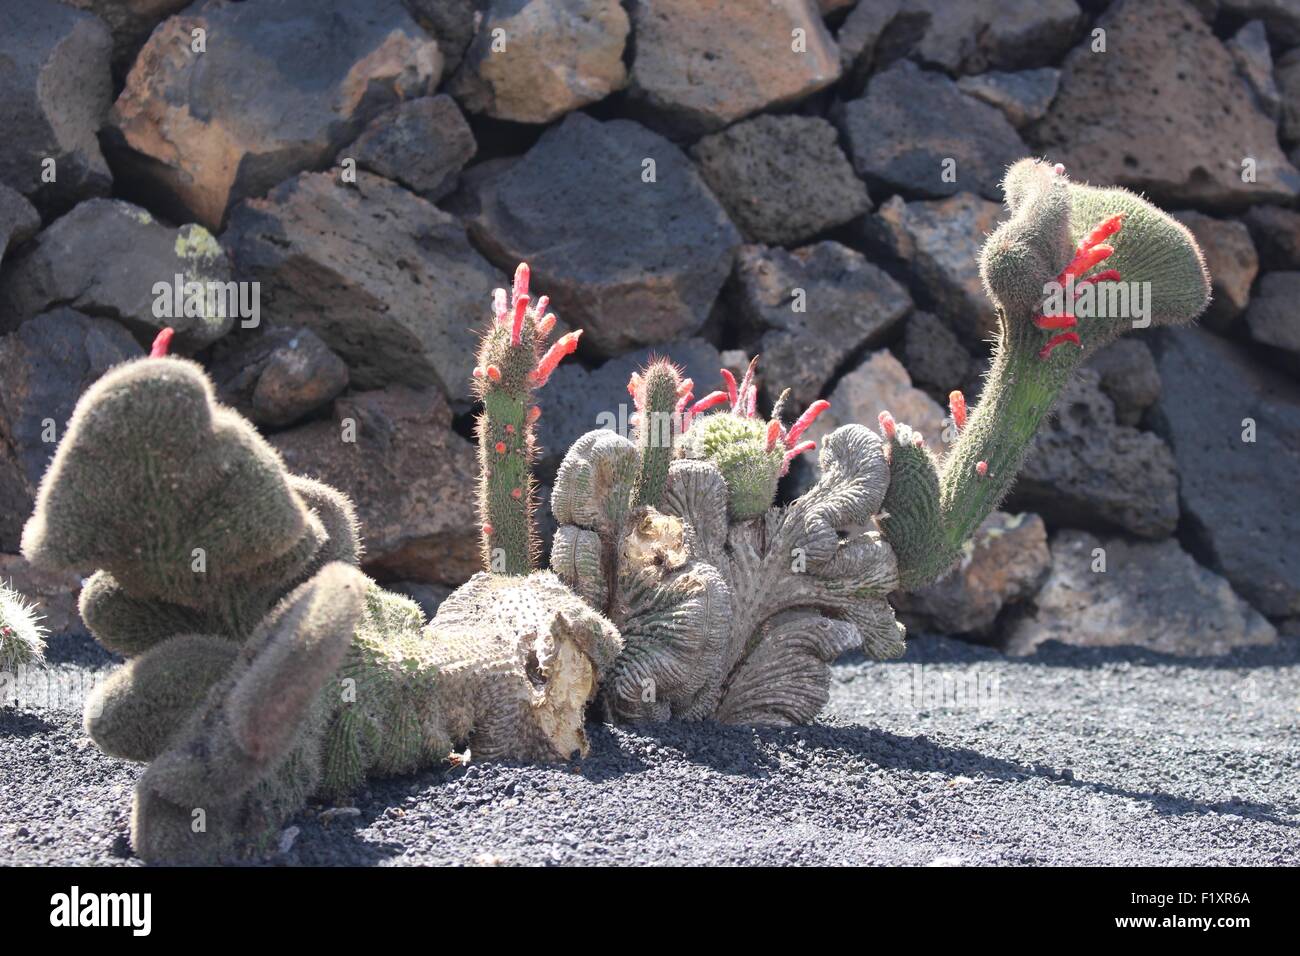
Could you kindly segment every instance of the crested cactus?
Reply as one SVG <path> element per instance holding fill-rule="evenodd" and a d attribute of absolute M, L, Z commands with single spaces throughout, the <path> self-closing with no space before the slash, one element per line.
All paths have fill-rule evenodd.
<path fill-rule="evenodd" d="M 33 604 L 0 581 L 0 673 L 11 674 L 16 672 L 19 667 L 43 663 L 45 629 L 41 624 Z"/>
<path fill-rule="evenodd" d="M 892 552 L 868 526 L 885 493 L 889 477 L 879 439 L 862 425 L 836 429 L 821 451 L 822 480 L 789 507 L 774 507 L 777 482 L 795 456 L 814 447 L 800 436 L 828 403 L 817 402 L 787 429 L 780 419 L 780 404 L 768 421 L 757 418 L 753 364 L 740 385 L 724 370 L 727 387 L 692 404 L 689 383 L 676 383 L 680 436 L 660 504 L 642 503 L 634 492 L 645 469 L 645 447 L 604 429 L 587 433 L 573 445 L 559 470 L 551 504 L 560 526 L 551 551 L 555 573 L 618 625 L 626 645 L 601 690 L 604 707 L 614 719 L 713 718 L 729 722 L 798 723 L 812 719 L 828 699 L 829 661 L 855 646 L 880 659 L 901 654 L 903 633 L 884 597 L 898 585 Z M 634 376 L 629 389 L 638 393 L 650 370 Z M 704 414 L 725 401 L 728 410 Z"/>
<path fill-rule="evenodd" d="M 211 384 L 197 364 L 168 356 L 166 332 L 148 357 L 114 368 L 83 395 L 38 493 L 37 509 L 24 531 L 24 553 L 37 567 L 95 569 L 81 595 L 81 613 L 98 641 L 128 659 L 98 690 L 87 706 L 86 731 L 105 752 L 150 764 L 137 785 L 132 821 L 133 846 L 145 858 L 174 861 L 218 860 L 271 847 L 283 820 L 313 795 L 339 800 L 354 791 L 367 776 L 408 772 L 444 760 L 455 746 L 469 746 L 479 758 L 560 759 L 585 748 L 584 709 L 622 645 L 613 626 L 548 573 L 478 575 L 447 599 L 428 626 L 415 603 L 380 588 L 355 569 L 362 549 L 350 501 L 327 485 L 287 473 L 279 457 L 240 416 L 216 403 Z M 535 389 L 577 336 L 548 353 L 506 367 Z M 492 441 L 522 393 L 489 390 L 495 401 L 480 428 L 481 441 Z M 526 510 L 494 514 L 523 516 L 525 525 L 509 540 L 517 558 L 530 562 L 531 518 Z M 504 345 L 491 343 L 499 322 L 488 334 L 483 353 L 499 368 L 515 360 L 508 327 Z M 540 311 L 514 332 L 529 345 L 547 316 Z M 531 430 L 520 429 L 520 460 L 531 454 Z M 482 500 L 487 513 L 502 503 L 489 492 Z"/>
<path fill-rule="evenodd" d="M 892 475 L 879 526 L 896 553 L 902 587 L 917 588 L 945 573 L 960 556 L 962 546 L 1010 489 L 1035 433 L 1075 369 L 1094 351 L 1132 327 L 1186 324 L 1196 318 L 1209 302 L 1210 281 L 1199 250 L 1188 229 L 1143 199 L 1120 188 L 1100 188 L 1071 183 L 1062 167 L 1025 159 L 1009 168 L 1003 187 L 1011 217 L 988 238 L 981 252 L 980 269 L 986 290 L 998 309 L 999 329 L 993 361 L 978 405 L 968 412 L 961 392 L 950 395 L 950 411 L 958 439 L 940 464 L 919 435 L 882 411 L 880 422 Z"/>

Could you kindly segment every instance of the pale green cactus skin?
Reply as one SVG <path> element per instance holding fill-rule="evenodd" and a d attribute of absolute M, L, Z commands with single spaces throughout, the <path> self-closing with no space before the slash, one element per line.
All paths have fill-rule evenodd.
<path fill-rule="evenodd" d="M 981 251 L 980 268 L 986 290 L 998 309 L 999 329 L 993 360 L 980 400 L 942 463 L 903 426 L 883 428 L 893 476 L 879 526 L 897 554 L 901 585 L 911 591 L 946 573 L 960 557 L 962 546 L 1009 492 L 1033 437 L 1072 374 L 1090 354 L 1134 326 L 1131 316 L 1081 317 L 1073 328 L 1081 343 L 1066 342 L 1047 348 L 1055 332 L 1039 327 L 1034 318 L 1042 314 L 1047 285 L 1061 275 L 1093 229 L 1111 217 L 1123 214 L 1122 228 L 1107 240 L 1114 252 L 1079 277 L 1116 269 L 1124 284 L 1140 284 L 1149 291 L 1149 320 L 1152 327 L 1191 323 L 1209 303 L 1210 282 L 1200 250 L 1188 229 L 1143 199 L 1121 188 L 1100 188 L 1072 183 L 1062 170 L 1032 159 L 1011 166 L 1003 185 L 1011 217 L 990 236 Z"/>

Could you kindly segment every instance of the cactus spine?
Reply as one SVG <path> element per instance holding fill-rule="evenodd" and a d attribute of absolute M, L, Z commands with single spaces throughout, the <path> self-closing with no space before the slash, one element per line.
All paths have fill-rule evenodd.
<path fill-rule="evenodd" d="M 41 624 L 34 605 L 14 590 L 0 582 L 0 674 L 14 674 L 19 667 L 43 662 L 45 629 Z"/>
<path fill-rule="evenodd" d="M 883 411 L 879 420 L 892 470 L 880 525 L 898 557 L 901 587 L 913 590 L 944 574 L 960 556 L 962 546 L 1010 490 L 1035 433 L 1076 368 L 1090 354 L 1131 327 L 1184 324 L 1197 317 L 1209 302 L 1209 279 L 1199 249 L 1186 228 L 1144 200 L 1122 189 L 1087 187 L 1070 182 L 1062 167 L 1025 159 L 1010 168 L 1003 186 L 1011 218 L 990 236 L 981 252 L 981 276 L 998 310 L 999 329 L 994 358 L 979 404 L 968 414 L 960 391 L 950 395 L 951 419 L 958 432 L 957 442 L 940 463 L 921 437 Z"/>
<path fill-rule="evenodd" d="M 523 575 L 534 569 L 539 548 L 534 524 L 534 489 L 531 467 L 535 454 L 534 424 L 541 411 L 532 401 L 533 392 L 544 385 L 561 359 L 575 350 L 582 331 L 568 332 L 543 352 L 543 347 L 557 320 L 548 310 L 549 299 L 543 295 L 534 304 L 529 297 L 529 267 L 522 262 L 517 268 L 510 293 L 497 288 L 493 302 L 494 319 L 484 334 L 473 373 L 477 397 L 484 405 L 476 426 L 480 469 L 478 493 L 484 566 L 490 572 Z"/>

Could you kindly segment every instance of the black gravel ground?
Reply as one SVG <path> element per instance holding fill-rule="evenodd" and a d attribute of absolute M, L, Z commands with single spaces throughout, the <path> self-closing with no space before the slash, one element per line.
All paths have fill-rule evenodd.
<path fill-rule="evenodd" d="M 836 667 L 830 710 L 817 725 L 787 730 L 675 724 L 650 728 L 590 727 L 592 753 L 578 764 L 543 767 L 480 763 L 376 784 L 356 802 L 359 815 L 302 813 L 289 848 L 271 862 L 286 864 L 944 864 L 1300 865 L 1300 640 L 1207 661 L 1176 660 L 1132 649 L 1079 650 L 1050 645 L 1033 658 L 1012 660 L 988 649 L 939 638 L 921 638 L 900 663 L 878 664 L 849 660 Z M 0 707 L 0 864 L 135 864 L 127 840 L 130 795 L 140 767 L 103 756 L 81 733 L 79 717 L 66 708 Z M 56 643 L 57 672 L 69 680 L 107 662 L 89 642 L 67 637 Z"/>

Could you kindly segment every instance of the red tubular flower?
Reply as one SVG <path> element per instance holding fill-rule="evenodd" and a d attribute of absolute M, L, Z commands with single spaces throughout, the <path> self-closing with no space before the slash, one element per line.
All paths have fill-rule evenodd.
<path fill-rule="evenodd" d="M 533 384 L 537 387 L 543 387 L 562 359 L 576 350 L 582 330 L 575 330 L 564 335 L 551 346 L 541 359 L 536 370 L 532 374 Z"/>
<path fill-rule="evenodd" d="M 508 303 L 506 290 L 502 288 L 496 288 L 493 294 L 493 311 L 496 323 L 499 325 L 503 323 L 508 313 Z"/>
<path fill-rule="evenodd" d="M 953 423 L 959 432 L 964 427 L 967 419 L 967 407 L 963 392 L 959 390 L 953 390 L 949 395 L 949 408 Z"/>
<path fill-rule="evenodd" d="M 896 424 L 892 415 L 887 411 L 881 411 L 878 416 L 878 420 L 882 433 L 886 439 L 890 441 L 894 440 L 896 433 Z"/>
<path fill-rule="evenodd" d="M 783 461 L 782 475 L 787 473 L 791 461 L 796 457 L 804 453 L 816 449 L 816 443 L 811 440 L 807 440 L 792 447 L 787 450 L 784 456 Z"/>
<path fill-rule="evenodd" d="M 819 399 L 811 404 L 807 410 L 794 422 L 785 438 L 786 447 L 793 447 L 795 443 L 807 428 L 815 421 L 818 416 L 830 408 L 830 402 Z"/>
<path fill-rule="evenodd" d="M 988 463 L 984 460 L 980 460 L 975 466 L 977 474 L 978 474 L 982 477 L 986 477 L 988 473 Z"/>
<path fill-rule="evenodd" d="M 506 450 L 506 446 L 504 442 L 498 441 L 495 445 L 495 449 L 498 454 L 505 454 Z"/>
<path fill-rule="evenodd" d="M 1075 285 L 1076 291 L 1076 296 L 1082 293 L 1082 285 L 1096 283 L 1106 281 L 1120 281 L 1121 275 L 1116 269 L 1108 269 L 1083 278 L 1076 281 Z"/>
<path fill-rule="evenodd" d="M 721 391 L 715 391 L 694 403 L 689 410 L 690 415 L 694 415 L 714 407 L 728 400 L 728 394 Z"/>
<path fill-rule="evenodd" d="M 511 298 L 512 304 L 528 294 L 530 275 L 530 269 L 526 262 L 521 262 L 517 267 L 514 277 L 511 293 Z"/>
<path fill-rule="evenodd" d="M 532 406 L 529 410 L 527 418 L 530 425 L 540 419 L 542 412 L 541 408 L 538 406 Z"/>
<path fill-rule="evenodd" d="M 675 413 L 680 414 L 686 411 L 691 404 L 694 397 L 692 390 L 688 390 L 680 396 L 675 406 Z"/>
<path fill-rule="evenodd" d="M 499 368 L 495 365 L 490 365 L 486 367 L 486 373 L 489 379 L 494 382 L 499 382 L 502 376 Z"/>
<path fill-rule="evenodd" d="M 766 433 L 766 450 L 770 453 L 781 438 L 782 427 L 780 422 L 774 419 L 769 422 Z"/>
<path fill-rule="evenodd" d="M 757 392 L 754 379 L 758 355 L 751 359 L 739 388 L 736 399 L 733 403 L 733 412 L 741 414 L 747 417 L 753 417 L 755 413 Z M 736 407 L 738 402 L 741 407 Z"/>
<path fill-rule="evenodd" d="M 554 313 L 546 313 L 538 321 L 536 326 L 538 335 L 543 339 L 547 337 L 554 328 L 557 321 L 557 318 Z M 542 308 L 539 304 L 539 310 Z"/>
<path fill-rule="evenodd" d="M 1053 330 L 1070 328 L 1077 325 L 1077 318 L 1071 314 L 1050 316 L 1044 315 L 1037 316 L 1034 320 L 1034 324 L 1038 327 L 1047 330 Z"/>
<path fill-rule="evenodd" d="M 629 394 L 635 401 L 641 382 L 641 377 L 639 372 L 634 371 L 630 377 L 627 386 L 627 390 Z"/>
<path fill-rule="evenodd" d="M 153 358 L 165 357 L 168 355 L 172 340 L 174 336 L 174 330 L 170 327 L 165 327 L 159 331 L 152 344 L 149 356 Z"/>
<path fill-rule="evenodd" d="M 737 403 L 738 392 L 737 385 L 734 375 L 729 370 L 724 368 L 719 371 L 726 384 L 726 396 L 734 411 Z"/>
<path fill-rule="evenodd" d="M 1047 359 L 1053 350 L 1058 346 L 1069 342 L 1081 348 L 1081 341 L 1079 335 L 1074 332 L 1064 332 L 1052 337 L 1040 351 L 1039 354 L 1040 359 Z"/>
<path fill-rule="evenodd" d="M 530 299 L 525 293 L 515 299 L 513 316 L 511 328 L 511 347 L 517 347 L 521 344 L 523 323 Z M 527 283 L 526 277 L 524 282 L 525 288 Z"/>

